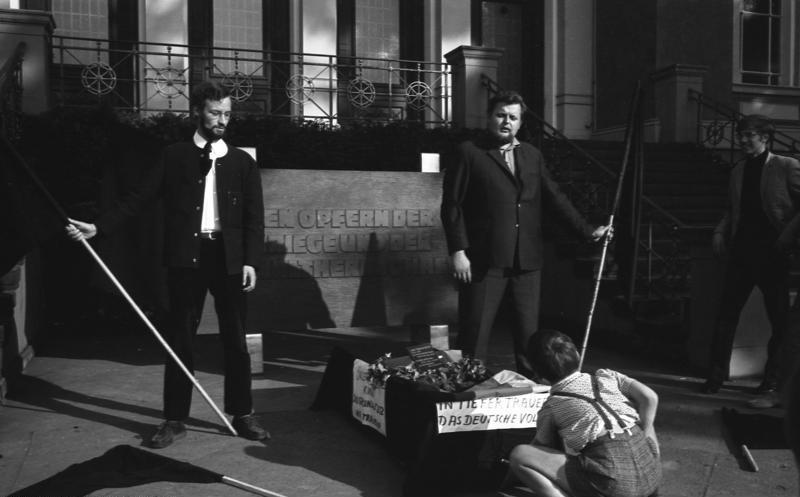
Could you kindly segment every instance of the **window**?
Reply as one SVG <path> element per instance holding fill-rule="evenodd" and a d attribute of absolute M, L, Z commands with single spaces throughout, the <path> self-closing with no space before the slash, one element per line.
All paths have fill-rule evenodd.
<path fill-rule="evenodd" d="M 93 38 L 107 41 L 109 37 L 109 23 L 108 0 L 52 0 L 51 11 L 56 27 L 54 31 L 54 36 L 60 36 L 82 38 Z M 97 62 L 108 63 L 107 44 L 103 43 L 101 51 L 95 50 L 98 43 L 88 40 L 77 40 L 69 42 L 69 46 L 74 48 L 69 53 L 64 55 L 64 63 L 85 65 Z M 89 50 L 80 50 L 75 47 L 84 47 Z M 59 60 L 57 53 L 55 60 Z"/>
<path fill-rule="evenodd" d="M 400 58 L 400 15 L 399 0 L 357 0 L 355 14 L 355 33 L 356 41 L 355 48 L 356 56 L 368 59 L 381 59 L 379 60 L 363 60 L 364 67 L 386 67 L 387 63 L 381 61 Z M 384 70 L 378 69 L 364 69 L 363 77 L 375 82 L 388 83 L 388 73 Z M 394 75 L 393 83 L 397 83 L 397 75 Z"/>
<path fill-rule="evenodd" d="M 781 0 L 744 0 L 741 5 L 740 18 L 740 59 L 741 81 L 745 83 L 776 85 L 780 84 L 781 68 L 781 21 L 782 17 Z"/>
<path fill-rule="evenodd" d="M 524 46 L 524 33 L 523 20 L 524 4 L 512 2 L 485 1 L 481 3 L 481 36 L 483 46 L 505 49 L 503 57 L 498 67 L 497 82 L 505 89 L 520 91 L 523 87 L 522 65 Z"/>
<path fill-rule="evenodd" d="M 258 0 L 213 0 L 213 46 L 230 48 L 234 50 L 214 50 L 216 70 L 227 74 L 237 70 L 247 75 L 251 75 L 259 70 L 263 65 L 260 61 L 262 57 L 261 51 L 263 46 L 263 27 L 262 2 Z M 242 50 L 239 54 L 239 58 L 245 61 L 235 59 L 235 49 Z"/>
<path fill-rule="evenodd" d="M 733 28 L 734 32 L 734 83 L 774 86 L 795 87 L 800 86 L 800 17 L 800 3 L 795 0 L 739 0 L 735 3 Z"/>

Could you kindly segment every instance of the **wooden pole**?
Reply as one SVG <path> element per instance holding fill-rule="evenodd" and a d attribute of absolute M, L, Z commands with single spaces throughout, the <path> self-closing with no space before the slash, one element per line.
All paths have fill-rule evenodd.
<path fill-rule="evenodd" d="M 606 258 L 608 246 L 613 232 L 614 217 L 619 205 L 623 183 L 629 160 L 634 130 L 634 126 L 637 121 L 636 117 L 641 100 L 641 82 L 638 82 L 630 110 L 628 120 L 628 128 L 626 132 L 625 149 L 614 199 L 608 219 L 608 225 L 609 230 L 604 238 L 600 262 L 594 282 L 594 288 L 581 348 L 578 370 L 582 370 L 587 348 L 595 309 Z"/>
<path fill-rule="evenodd" d="M 238 436 L 237 432 L 225 416 L 192 374 L 164 339 L 149 319 L 140 308 L 93 248 L 85 238 L 81 239 L 82 244 L 124 297 L 136 313 L 187 377 L 220 419 L 223 423 L 234 436 Z"/>
<path fill-rule="evenodd" d="M 284 495 L 267 490 L 223 475 L 222 478 L 222 482 L 231 486 L 238 488 L 260 495 L 268 497 L 286 497 Z"/>
<path fill-rule="evenodd" d="M 161 335 L 135 302 L 85 238 L 82 238 L 80 242 L 115 285 L 155 337 L 197 389 L 234 436 L 239 435 L 199 383 L 166 342 Z M 3 145 L 13 156 L 14 161 L 25 174 L 54 211 L 64 225 L 70 224 L 69 218 L 59 204 L 41 182 L 37 176 L 30 170 L 25 161 L 3 133 L 0 133 L 0 139 Z"/>

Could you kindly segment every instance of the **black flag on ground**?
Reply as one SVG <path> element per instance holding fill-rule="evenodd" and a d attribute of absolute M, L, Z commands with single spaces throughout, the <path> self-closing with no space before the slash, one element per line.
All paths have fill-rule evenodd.
<path fill-rule="evenodd" d="M 125 488 L 160 481 L 195 483 L 222 483 L 222 475 L 190 464 L 172 459 L 144 450 L 121 444 L 109 450 L 101 456 L 80 463 L 74 464 L 62 471 L 38 483 L 12 493 L 10 497 L 21 497 L 54 495 L 63 496 L 83 496 L 99 490 L 111 488 Z"/>
<path fill-rule="evenodd" d="M 25 497 L 57 495 L 61 497 L 84 496 L 99 490 L 111 488 L 124 488 L 162 481 L 186 483 L 221 483 L 259 495 L 270 497 L 286 497 L 281 494 L 270 491 L 188 463 L 172 459 L 144 450 L 125 445 L 120 445 L 108 450 L 105 454 L 81 463 L 74 464 L 53 476 L 33 485 L 12 493 L 9 497 Z"/>

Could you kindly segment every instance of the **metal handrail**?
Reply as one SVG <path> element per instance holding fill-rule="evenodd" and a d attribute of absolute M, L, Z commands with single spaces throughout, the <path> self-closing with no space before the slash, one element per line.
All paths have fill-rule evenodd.
<path fill-rule="evenodd" d="M 23 85 L 22 74 L 23 61 L 27 48 L 26 42 L 19 42 L 12 55 L 0 69 L 0 131 L 11 141 L 18 139 L 21 132 Z"/>
<path fill-rule="evenodd" d="M 639 221 L 648 224 L 648 242 L 637 238 L 636 245 L 647 251 L 647 266 L 648 292 L 652 294 L 659 294 L 662 298 L 666 296 L 652 285 L 654 278 L 652 274 L 652 263 L 655 259 L 667 266 L 676 261 L 680 261 L 681 246 L 682 240 L 678 236 L 678 232 L 686 230 L 708 230 L 712 226 L 700 226 L 690 225 L 682 221 L 645 195 L 641 194 L 641 201 L 648 206 L 647 219 L 643 218 Z M 527 109 L 524 122 L 530 119 L 536 122 L 540 131 L 534 139 L 534 143 L 542 148 L 544 144 L 544 139 L 564 144 L 577 154 L 581 160 L 603 174 L 609 180 L 616 179 L 618 175 L 580 146 L 534 112 Z M 666 228 L 676 248 L 676 254 L 668 255 L 662 254 L 654 248 L 652 241 L 653 221 L 659 219 L 656 224 Z M 480 77 L 483 84 L 489 90 L 490 96 L 504 90 L 490 77 L 484 74 Z"/>
<path fill-rule="evenodd" d="M 529 109 L 527 109 L 525 114 L 535 120 L 542 131 L 542 135 L 551 139 L 555 139 L 565 144 L 580 155 L 583 160 L 595 167 L 606 175 L 611 179 L 617 178 L 617 174 L 610 169 L 604 164 L 537 114 Z M 682 229 L 691 227 L 683 222 L 644 194 L 641 199 L 653 210 L 659 213 L 674 226 Z M 490 93 L 497 93 L 503 89 L 493 80 L 488 76 L 482 73 L 481 78 L 482 83 L 489 89 Z M 543 137 L 539 136 L 537 144 L 541 147 Z"/>
<path fill-rule="evenodd" d="M 188 112 L 189 86 L 196 80 L 213 78 L 230 88 L 235 103 L 240 104 L 239 112 L 318 120 L 333 126 L 342 121 L 391 121 L 412 120 L 429 125 L 450 125 L 451 73 L 449 64 L 438 62 L 360 57 L 342 57 L 328 54 L 285 52 L 214 46 L 115 41 L 103 39 L 54 36 L 52 44 L 57 94 L 62 97 L 62 105 L 77 105 L 81 101 L 112 99 L 114 107 L 143 112 Z"/>
<path fill-rule="evenodd" d="M 689 98 L 694 100 L 698 103 L 696 120 L 697 124 L 696 135 L 697 143 L 714 149 L 726 138 L 726 134 L 730 134 L 728 141 L 730 145 L 727 149 L 729 153 L 728 165 L 734 164 L 737 150 L 735 135 L 736 123 L 746 115 L 696 90 L 689 88 Z M 772 136 L 770 147 L 784 152 L 794 154 L 800 154 L 800 140 L 777 129 Z M 713 118 L 710 123 L 704 125 L 703 116 L 703 109 L 710 110 L 713 114 Z"/>

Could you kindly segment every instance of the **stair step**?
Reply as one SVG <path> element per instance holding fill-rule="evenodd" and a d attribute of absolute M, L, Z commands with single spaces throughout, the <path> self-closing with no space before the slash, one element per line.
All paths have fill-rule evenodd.
<path fill-rule="evenodd" d="M 678 186 L 676 184 L 668 182 L 658 183 L 647 183 L 644 188 L 644 193 L 649 196 L 672 195 L 676 194 L 685 195 L 699 195 L 716 198 L 727 198 L 728 185 L 727 180 L 724 182 L 705 182 L 699 181 L 687 184 L 683 183 Z"/>

